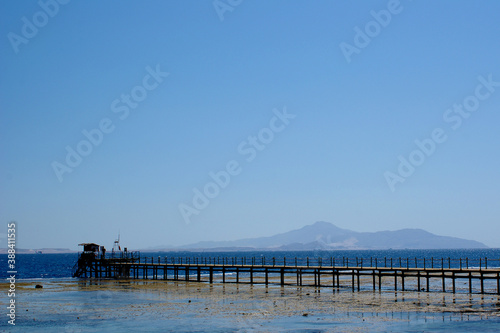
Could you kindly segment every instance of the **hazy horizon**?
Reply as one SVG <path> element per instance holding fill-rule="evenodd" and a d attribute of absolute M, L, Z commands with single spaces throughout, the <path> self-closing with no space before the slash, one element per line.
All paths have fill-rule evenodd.
<path fill-rule="evenodd" d="M 200 242 L 223 242 L 227 241 L 231 242 L 246 239 L 262 238 L 274 236 L 279 234 L 283 234 L 288 232 L 293 231 L 299 230 L 305 227 L 312 226 L 318 223 L 328 223 L 333 225 L 341 229 L 357 232 L 361 233 L 366 231 L 360 230 L 352 230 L 348 228 L 342 228 L 334 224 L 327 221 L 316 221 L 316 222 L 305 225 L 296 229 L 284 230 L 280 232 L 273 234 L 266 234 L 258 236 L 250 237 L 244 237 L 240 238 L 215 240 L 211 239 L 201 239 L 197 242 L 186 244 L 179 244 L 175 245 L 169 244 L 162 244 L 150 245 L 140 248 L 131 248 L 127 246 L 128 242 L 126 242 L 122 239 L 119 233 L 112 241 L 111 239 L 99 244 L 104 246 L 109 249 L 113 248 L 113 243 L 116 239 L 120 239 L 121 248 L 128 247 L 130 251 L 141 250 L 170 249 L 174 250 L 180 247 L 199 243 Z M 427 232 L 427 230 L 416 228 L 407 228 L 403 229 L 385 230 L 380 230 L 372 231 L 373 233 L 380 232 L 392 231 L 409 230 L 423 230 Z M 81 251 L 81 246 L 75 246 L 72 248 L 66 248 L 72 251 Z M 34 250 L 39 250 L 44 248 L 43 246 L 38 248 L 28 248 Z M 467 238 L 460 238 L 460 239 L 476 241 L 478 240 Z M 450 237 L 452 236 L 437 234 L 432 235 Z M 59 247 L 44 247 L 48 249 L 58 248 Z M 497 247 L 492 247 L 488 246 L 488 248 L 494 249 Z M 340 250 L 347 250 L 345 249 L 337 249 Z M 390 248 L 390 245 L 387 246 Z"/>
<path fill-rule="evenodd" d="M 0 45 L 0 181 L 1 219 L 0 247 L 6 247 L 7 223 L 17 221 L 16 246 L 20 248 L 77 248 L 78 243 L 91 242 L 110 246 L 120 232 L 122 244 L 132 249 L 165 244 L 176 246 L 207 240 L 216 241 L 275 235 L 323 220 L 342 228 L 361 232 L 418 228 L 436 234 L 479 241 L 492 248 L 500 248 L 500 160 L 499 153 L 500 93 L 498 1 L 443 1 L 436 3 L 401 0 L 363 2 L 329 1 L 204 1 L 88 2 L 44 0 L 40 1 L 5 1 L 0 4 L 2 41 Z"/>

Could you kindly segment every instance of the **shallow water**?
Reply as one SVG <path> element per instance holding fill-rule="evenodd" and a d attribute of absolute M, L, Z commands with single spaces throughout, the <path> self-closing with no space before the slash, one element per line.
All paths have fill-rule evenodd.
<path fill-rule="evenodd" d="M 181 332 L 241 332 L 258 331 L 317 332 L 390 331 L 399 332 L 440 331 L 445 330 L 460 331 L 500 332 L 500 297 L 495 295 L 458 295 L 439 293 L 348 291 L 334 291 L 330 288 L 263 286 L 240 284 L 214 284 L 190 282 L 157 281 L 103 280 L 77 281 L 71 280 L 24 281 L 18 285 L 16 329 L 11 329 L 4 319 L 0 324 L 0 330 L 11 332 L 112 332 L 135 331 L 160 332 L 170 331 Z M 33 288 L 40 283 L 44 289 Z M 2 293 L 7 286 L 2 284 Z"/>

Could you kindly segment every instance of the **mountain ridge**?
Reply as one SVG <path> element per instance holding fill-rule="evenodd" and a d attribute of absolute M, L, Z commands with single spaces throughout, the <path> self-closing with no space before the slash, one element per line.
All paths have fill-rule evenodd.
<path fill-rule="evenodd" d="M 227 249 L 236 250 L 240 247 L 243 251 L 254 250 L 297 250 L 374 249 L 447 249 L 470 248 L 489 248 L 484 244 L 474 240 L 469 240 L 455 237 L 436 235 L 422 229 L 414 228 L 407 228 L 393 231 L 359 232 L 341 228 L 331 223 L 323 221 L 319 221 L 301 228 L 265 237 L 246 238 L 230 241 L 204 241 L 177 247 L 178 250 L 192 249 L 201 250 L 216 249 L 220 250 Z"/>

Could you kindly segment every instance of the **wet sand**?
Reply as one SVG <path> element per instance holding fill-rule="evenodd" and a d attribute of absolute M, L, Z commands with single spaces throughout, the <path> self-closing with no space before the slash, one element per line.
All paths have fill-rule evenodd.
<path fill-rule="evenodd" d="M 22 331 L 52 332 L 56 329 L 61 332 L 101 332 L 136 331 L 217 332 L 254 331 L 263 332 L 312 330 L 321 332 L 392 331 L 424 330 L 429 331 L 446 329 L 474 331 L 500 331 L 500 296 L 441 293 L 373 291 L 352 292 L 347 288 L 337 291 L 327 287 L 266 286 L 262 285 L 205 283 L 165 281 L 103 280 L 61 281 L 49 280 L 18 283 L 16 295 L 17 309 L 17 330 L 23 327 Z M 13 331 L 4 320 L 0 325 L 0 330 Z M 0 284 L 1 294 L 6 294 L 7 284 Z M 44 289 L 35 289 L 35 284 L 42 284 Z"/>

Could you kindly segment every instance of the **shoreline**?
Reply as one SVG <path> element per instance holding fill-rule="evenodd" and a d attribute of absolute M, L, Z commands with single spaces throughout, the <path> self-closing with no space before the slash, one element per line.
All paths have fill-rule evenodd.
<path fill-rule="evenodd" d="M 101 326 L 110 332 L 133 329 L 139 323 L 148 324 L 152 331 L 164 331 L 166 327 L 175 327 L 175 331 L 233 331 L 235 327 L 242 330 L 275 331 L 294 329 L 316 329 L 320 331 L 383 331 L 388 329 L 401 331 L 435 325 L 445 325 L 450 328 L 459 325 L 478 325 L 482 328 L 493 327 L 498 329 L 500 325 L 500 295 L 475 295 L 434 292 L 429 293 L 409 292 L 334 290 L 326 288 L 266 285 L 203 283 L 194 282 L 151 280 L 116 280 L 90 279 L 86 280 L 50 280 L 20 281 L 17 285 L 18 316 L 16 326 L 23 326 L 28 330 L 46 327 L 48 331 L 63 327 L 63 332 L 101 332 Z M 0 289 L 4 292 L 8 284 L 0 283 Z M 44 289 L 35 289 L 36 284 L 42 284 Z"/>

